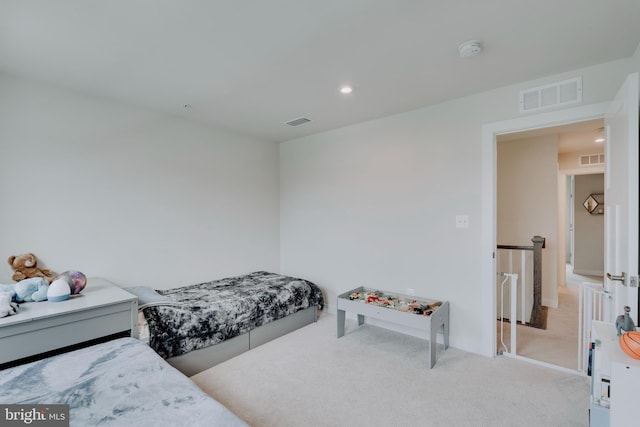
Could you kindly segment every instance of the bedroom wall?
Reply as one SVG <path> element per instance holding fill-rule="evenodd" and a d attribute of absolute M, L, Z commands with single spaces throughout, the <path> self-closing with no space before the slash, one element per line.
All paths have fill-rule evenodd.
<path fill-rule="evenodd" d="M 281 273 L 305 277 L 318 283 L 325 290 L 330 312 L 335 310 L 335 301 L 338 294 L 361 285 L 398 292 L 414 289 L 416 295 L 447 300 L 451 303 L 451 345 L 470 352 L 493 355 L 491 325 L 486 324 L 486 311 L 492 308 L 482 304 L 494 298 L 483 293 L 487 286 L 480 282 L 485 265 L 493 259 L 479 259 L 482 252 L 481 199 L 483 174 L 488 172 L 482 170 L 482 126 L 486 124 L 518 117 L 518 94 L 520 90 L 581 75 L 583 79 L 583 105 L 611 100 L 630 69 L 630 60 L 622 60 L 498 89 L 420 109 L 286 142 L 280 145 L 281 219 Z M 456 228 L 456 215 L 469 214 L 469 229 Z"/>
<path fill-rule="evenodd" d="M 171 287 L 259 270 L 279 271 L 278 145 L 194 124 L 182 119 L 139 109 L 0 74 L 0 199 L 3 207 L 0 211 L 0 258 L 6 260 L 12 254 L 34 252 L 45 265 L 59 272 L 75 268 L 90 276 L 102 276 L 123 285 L 148 285 L 158 288 Z M 5 260 L 0 263 L 0 283 L 10 283 L 11 269 Z"/>

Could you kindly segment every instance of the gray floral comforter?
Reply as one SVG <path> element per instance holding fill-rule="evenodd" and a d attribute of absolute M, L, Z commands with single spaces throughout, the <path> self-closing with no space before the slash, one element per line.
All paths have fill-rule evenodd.
<path fill-rule="evenodd" d="M 27 411 L 30 405 L 63 404 L 69 405 L 69 423 L 70 427 L 103 426 L 134 426 L 138 427 L 175 426 L 248 426 L 221 404 L 204 393 L 190 380 L 167 363 L 145 344 L 134 338 L 123 338 L 0 371 L 0 403 L 25 405 Z"/>
<path fill-rule="evenodd" d="M 250 331 L 255 328 L 312 306 L 317 306 L 322 309 L 324 302 L 322 293 L 318 286 L 306 280 L 262 271 L 245 275 L 167 290 L 156 290 L 171 302 L 144 307 L 143 312 L 148 324 L 150 337 L 149 344 L 158 354 L 165 358 L 181 355 L 193 350 L 210 346 Z"/>

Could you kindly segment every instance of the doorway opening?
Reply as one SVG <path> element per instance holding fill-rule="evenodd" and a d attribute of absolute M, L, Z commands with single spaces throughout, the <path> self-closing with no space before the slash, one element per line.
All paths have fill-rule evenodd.
<path fill-rule="evenodd" d="M 607 104 L 601 103 L 553 112 L 492 123 L 483 126 L 483 155 L 482 162 L 484 171 L 482 185 L 483 200 L 482 209 L 483 237 L 483 247 L 482 252 L 486 258 L 494 261 L 483 265 L 483 282 L 485 289 L 483 302 L 486 307 L 492 307 L 487 312 L 484 323 L 489 335 L 486 350 L 488 355 L 496 355 L 498 331 L 496 327 L 497 289 L 496 249 L 497 243 L 497 137 L 515 133 L 542 129 L 603 118 Z M 555 258 L 557 268 L 558 259 Z"/>
<path fill-rule="evenodd" d="M 603 118 L 500 135 L 496 139 L 497 165 L 496 181 L 497 207 L 497 253 L 498 273 L 514 273 L 519 275 L 517 284 L 505 288 L 502 284 L 498 290 L 497 303 L 500 308 L 497 327 L 501 338 L 496 351 L 500 352 L 507 348 L 511 354 L 574 370 L 579 368 L 578 340 L 579 332 L 579 286 L 584 282 L 602 283 L 604 264 L 604 233 L 603 206 L 592 206 L 594 194 L 603 204 L 604 182 L 604 163 L 597 160 L 604 159 Z M 521 249 L 529 246 L 533 236 L 543 236 L 546 244 L 538 260 L 540 265 L 532 265 L 532 256 Z M 532 283 L 539 282 L 538 309 L 545 315 L 544 322 L 533 322 L 532 311 L 536 309 Z M 510 322 L 517 321 L 515 339 L 504 335 L 505 316 Z M 514 313 L 508 308 L 512 291 L 517 293 Z M 581 205 L 588 197 L 590 211 Z M 540 274 L 535 278 L 536 268 Z"/>

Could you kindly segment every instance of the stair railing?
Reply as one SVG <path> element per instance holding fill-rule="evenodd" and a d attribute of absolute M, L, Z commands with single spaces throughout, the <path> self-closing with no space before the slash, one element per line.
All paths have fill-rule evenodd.
<path fill-rule="evenodd" d="M 499 354 L 506 354 L 514 357 L 517 353 L 517 335 L 516 333 L 517 323 L 513 317 L 510 323 L 510 345 L 508 348 L 504 341 L 504 320 L 505 322 L 504 303 L 505 285 L 508 285 L 510 290 L 510 313 L 516 313 L 517 298 L 518 274 L 499 273 L 501 279 L 500 288 L 501 301 L 500 316 L 500 341 L 503 349 L 499 351 Z"/>
<path fill-rule="evenodd" d="M 611 317 L 613 300 L 613 295 L 605 290 L 602 284 L 585 282 L 579 287 L 579 315 L 578 346 L 578 370 L 582 372 L 587 373 L 589 362 L 589 346 L 591 342 L 591 330 L 593 321 L 614 322 Z"/>
<path fill-rule="evenodd" d="M 497 245 L 498 253 L 498 272 L 508 274 L 518 274 L 520 282 L 519 288 L 521 293 L 520 302 L 521 309 L 520 316 L 520 322 L 526 325 L 542 329 L 546 328 L 545 307 L 542 306 L 542 249 L 545 248 L 545 238 L 540 236 L 535 236 L 531 239 L 533 246 L 505 245 Z M 514 262 L 514 253 L 519 252 L 520 263 L 517 266 Z M 517 313 L 509 313 L 510 321 L 514 322 L 517 321 Z M 503 265 L 501 261 L 505 252 L 508 257 L 507 265 Z M 527 262 L 527 253 L 533 253 L 532 262 Z M 531 310 L 528 320 L 525 315 L 529 307 Z M 528 274 L 528 266 L 532 265 L 532 274 Z M 512 287 L 513 291 L 519 287 Z M 532 282 L 532 286 L 527 285 Z"/>

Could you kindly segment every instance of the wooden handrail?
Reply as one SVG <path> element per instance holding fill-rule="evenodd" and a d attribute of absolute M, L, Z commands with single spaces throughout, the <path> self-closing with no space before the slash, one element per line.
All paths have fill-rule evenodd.
<path fill-rule="evenodd" d="M 500 249 L 522 250 L 528 250 L 532 251 L 535 249 L 535 245 L 531 246 L 509 245 L 497 245 L 497 248 Z M 542 244 L 542 248 L 546 248 L 546 239 L 539 236 L 534 236 L 534 239 L 539 238 L 543 239 Z"/>
<path fill-rule="evenodd" d="M 527 246 L 509 245 L 497 245 L 498 250 L 499 249 L 518 250 L 528 250 L 533 251 L 535 247 L 531 246 Z"/>

